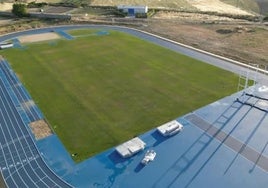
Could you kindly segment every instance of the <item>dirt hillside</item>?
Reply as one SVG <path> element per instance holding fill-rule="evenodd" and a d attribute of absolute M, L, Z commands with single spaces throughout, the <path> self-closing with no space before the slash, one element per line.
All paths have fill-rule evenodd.
<path fill-rule="evenodd" d="M 222 17 L 214 15 L 198 14 L 175 12 L 158 12 L 144 29 L 179 42 L 223 56 L 229 57 L 244 63 L 250 63 L 257 64 L 268 67 L 268 57 L 267 52 L 268 40 L 263 40 L 268 38 L 268 27 L 257 23 Z"/>
<path fill-rule="evenodd" d="M 250 15 L 252 14 L 248 12 L 237 7 L 224 3 L 219 0 L 187 0 L 191 5 L 202 11 L 206 11 L 207 12 L 212 11 L 221 13 L 226 14 L 231 14 L 246 15 Z"/>
<path fill-rule="evenodd" d="M 14 4 L 10 3 L 0 3 L 0 11 L 4 11 L 11 10 L 12 9 L 12 5 Z"/>
<path fill-rule="evenodd" d="M 119 0 L 94 0 L 90 3 L 93 5 L 112 5 L 112 6 L 124 4 L 127 5 L 146 5 L 150 7 L 157 7 L 162 8 L 162 7 L 179 9 L 182 10 L 197 10 L 209 12 L 216 12 L 226 14 L 232 14 L 247 15 L 252 14 L 253 11 L 252 11 L 250 7 L 258 7 L 257 3 L 253 0 L 245 0 L 239 3 L 239 6 L 236 6 L 236 4 L 234 0 L 227 0 L 229 1 L 223 0 L 182 0 L 178 1 L 174 0 L 159 0 L 155 1 L 141 0 L 127 0 L 123 1 Z M 254 8 L 255 11 L 259 11 L 258 8 Z M 238 7 L 243 7 L 244 9 L 243 10 Z M 246 10 L 250 10 L 249 12 Z"/>

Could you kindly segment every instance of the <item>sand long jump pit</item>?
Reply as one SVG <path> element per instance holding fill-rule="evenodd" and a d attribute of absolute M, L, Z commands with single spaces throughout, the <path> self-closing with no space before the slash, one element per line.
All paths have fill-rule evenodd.
<path fill-rule="evenodd" d="M 58 39 L 62 38 L 58 35 L 59 34 L 52 32 L 48 32 L 50 33 L 45 33 L 37 34 L 29 35 L 21 36 L 17 39 L 21 42 L 19 43 L 28 43 L 39 42 Z"/>

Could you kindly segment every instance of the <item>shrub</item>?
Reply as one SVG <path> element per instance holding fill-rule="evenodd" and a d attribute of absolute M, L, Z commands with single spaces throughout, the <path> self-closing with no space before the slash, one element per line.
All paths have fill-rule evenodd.
<path fill-rule="evenodd" d="M 137 18 L 147 18 L 147 14 L 145 13 L 136 13 L 135 16 Z"/>
<path fill-rule="evenodd" d="M 17 16 L 20 17 L 24 17 L 28 16 L 27 10 L 26 8 L 26 4 L 19 3 L 15 3 L 14 5 L 13 3 L 12 13 Z"/>
<path fill-rule="evenodd" d="M 31 3 L 28 3 L 27 7 L 30 8 L 41 8 L 47 5 L 49 5 L 45 2 L 38 3 L 34 2 L 29 2 Z"/>
<path fill-rule="evenodd" d="M 126 17 L 127 15 L 127 13 L 126 13 L 121 10 L 113 10 L 112 13 L 114 16 L 119 17 Z"/>

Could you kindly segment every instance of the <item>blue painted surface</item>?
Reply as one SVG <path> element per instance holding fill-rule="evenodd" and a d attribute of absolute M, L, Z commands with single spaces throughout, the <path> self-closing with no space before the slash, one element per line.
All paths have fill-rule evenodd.
<path fill-rule="evenodd" d="M 140 153 L 129 159 L 123 159 L 115 152 L 113 148 L 102 153 L 81 163 L 76 165 L 73 172 L 63 178 L 76 187 L 145 187 L 172 187 L 176 188 L 185 187 L 218 187 L 222 188 L 231 187 L 263 187 L 267 182 L 267 173 L 257 167 L 251 162 L 240 156 L 236 157 L 236 152 L 234 152 L 224 145 L 208 136 L 195 126 L 190 124 L 186 124 L 183 132 L 169 138 L 164 138 L 153 130 L 139 137 L 147 143 L 146 149 L 154 149 L 157 153 L 155 161 L 146 166 L 142 166 L 140 162 L 144 155 L 145 151 Z"/>
<path fill-rule="evenodd" d="M 68 40 L 72 40 L 75 38 L 73 36 L 67 33 L 63 30 L 59 29 L 57 29 L 54 31 L 63 37 Z"/>
<path fill-rule="evenodd" d="M 128 11 L 128 16 L 135 16 L 135 10 L 133 8 L 129 8 Z"/>
<path fill-rule="evenodd" d="M 145 187 L 143 188 L 152 187 L 172 187 L 176 188 L 185 187 L 217 187 L 221 188 L 232 187 L 262 187 L 267 184 L 268 173 L 264 171 L 254 164 L 221 143 L 217 140 L 207 135 L 201 130 L 181 117 L 177 120 L 184 125 L 184 130 L 180 133 L 172 137 L 164 138 L 154 129 L 139 137 L 147 144 L 145 150 L 128 159 L 123 159 L 115 152 L 114 147 L 77 165 L 64 176 L 65 180 L 76 187 L 84 188 L 89 187 Z M 234 95 L 223 99 L 216 103 L 211 104 L 194 112 L 195 113 L 204 114 L 216 117 L 210 117 L 214 121 L 227 109 L 235 101 L 236 95 Z M 155 161 L 146 166 L 142 166 L 140 163 L 147 149 L 154 149 L 157 153 Z M 253 139 L 263 144 L 259 146 L 261 154 L 265 154 L 268 137 L 257 137 L 253 135 Z M 229 129 L 236 127 L 236 124 L 228 123 L 229 128 L 222 129 L 228 132 Z M 239 111 L 240 119 L 245 110 L 243 106 Z M 265 121 L 259 127 L 267 130 Z M 215 104 L 219 110 L 217 112 L 210 114 L 215 108 Z M 235 131 L 231 135 L 241 140 Z M 254 111 L 254 117 L 262 114 Z M 239 117 L 232 116 L 236 123 Z M 248 135 L 243 136 L 248 138 Z"/>
<path fill-rule="evenodd" d="M 8 187 L 16 188 L 43 187 L 72 187 L 65 182 L 51 171 L 41 157 L 38 148 L 36 147 L 34 137 L 28 125 L 29 121 L 28 115 L 23 108 L 19 97 L 23 97 L 25 93 L 21 90 L 17 90 L 18 82 L 13 82 L 12 72 L 6 70 L 7 66 L 2 66 L 8 63 L 1 59 L 0 62 L 0 170 Z"/>
<path fill-rule="evenodd" d="M 55 134 L 53 134 L 46 138 L 41 140 L 37 141 L 37 145 L 42 156 L 45 161 L 52 169 L 58 176 L 63 177 L 67 174 L 72 172 L 73 168 L 75 167 L 75 163 L 74 162 L 67 151 L 66 150 L 61 142 Z"/>
<path fill-rule="evenodd" d="M 15 39 L 12 39 L 13 46 L 16 48 L 22 48 L 22 46 L 20 42 L 17 38 L 13 38 Z"/>
<path fill-rule="evenodd" d="M 76 187 L 86 188 L 93 187 L 139 187 L 143 188 L 152 187 L 172 187 L 176 188 L 185 187 L 217 187 L 221 188 L 232 187 L 266 187 L 268 183 L 268 173 L 261 169 L 252 162 L 246 159 L 222 143 L 206 134 L 200 129 L 186 121 L 182 116 L 177 119 L 184 125 L 184 130 L 178 134 L 168 138 L 164 138 L 154 130 L 139 136 L 147 145 L 145 150 L 128 159 L 122 159 L 112 148 L 83 162 L 78 164 L 74 164 L 69 155 L 65 150 L 57 136 L 53 135 L 45 139 L 38 141 L 37 145 L 46 163 L 60 176 L 65 180 Z M 266 113 L 255 108 L 236 102 L 236 98 L 240 97 L 242 93 L 238 93 L 225 98 L 208 105 L 193 112 L 223 131 L 250 146 L 263 155 L 268 156 L 268 138 L 266 133 L 268 132 L 268 119 Z M 144 155 L 147 149 L 154 149 L 157 153 L 155 161 L 146 166 L 142 166 L 140 162 Z M 167 47 L 178 50 L 173 44 L 168 44 L 164 41 L 133 31 L 126 29 L 137 36 L 141 36 L 150 41 L 151 40 L 159 44 L 163 44 Z M 187 53 L 194 54 L 195 58 L 200 56 L 195 53 L 183 48 L 183 53 Z M 208 61 L 215 59 L 214 58 L 202 55 L 203 60 Z M 47 32 L 47 30 L 32 31 L 34 32 Z M 262 95 L 267 95 L 267 92 L 263 92 Z M 2 142 L 4 138 L 1 136 L 0 141 Z M 5 169 L 4 175 L 8 174 Z M 221 63 L 223 60 L 217 60 Z M 41 160 L 40 164 L 44 165 Z"/>
<path fill-rule="evenodd" d="M 109 35 L 110 33 L 108 31 L 104 30 L 100 31 L 99 30 L 96 34 L 99 36 Z"/>
<path fill-rule="evenodd" d="M 257 151 L 261 153 L 262 151 L 266 155 L 268 155 L 268 150 L 262 150 L 267 144 L 267 139 L 263 139 L 268 130 L 268 126 L 264 126 L 268 121 L 267 113 L 250 106 L 246 105 L 242 105 L 234 101 L 237 97 L 241 97 L 241 92 L 233 94 L 233 95 L 220 100 L 206 106 L 197 110 L 196 111 L 196 115 L 197 114 L 218 128 L 222 128 L 223 131 L 230 134 L 242 142 L 252 147 Z M 266 91 L 259 95 L 266 95 L 267 93 Z M 268 106 L 268 101 L 267 104 L 263 104 Z"/>

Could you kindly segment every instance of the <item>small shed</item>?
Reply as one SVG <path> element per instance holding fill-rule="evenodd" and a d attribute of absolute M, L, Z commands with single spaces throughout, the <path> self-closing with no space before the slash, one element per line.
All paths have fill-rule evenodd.
<path fill-rule="evenodd" d="M 123 11 L 121 12 L 127 13 L 128 16 L 135 16 L 137 14 L 147 14 L 148 10 L 148 6 L 140 6 L 124 5 L 120 5 L 116 8 L 118 8 L 118 10 Z"/>

